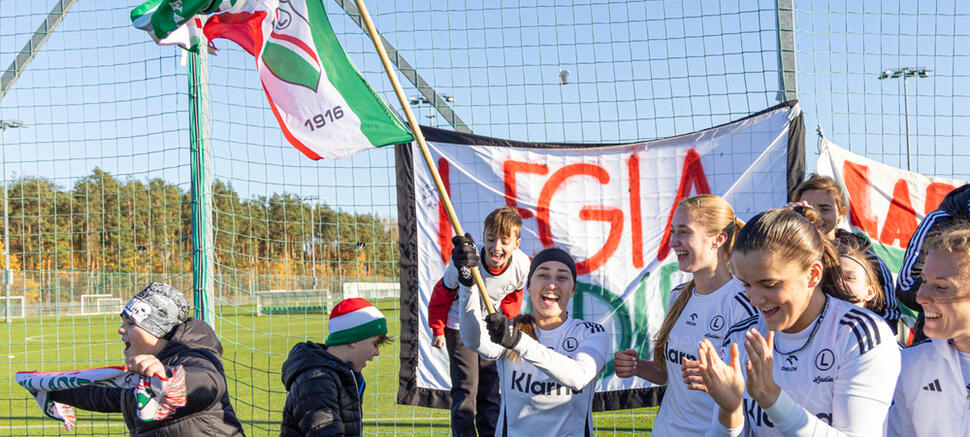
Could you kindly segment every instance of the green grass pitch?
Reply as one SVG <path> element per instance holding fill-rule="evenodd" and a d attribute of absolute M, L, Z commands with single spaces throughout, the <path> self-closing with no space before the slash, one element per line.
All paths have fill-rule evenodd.
<path fill-rule="evenodd" d="M 83 435 L 87 436 L 128 435 L 120 414 L 89 413 L 78 409 L 77 428 L 67 433 L 57 421 L 44 417 L 36 402 L 14 382 L 14 372 L 28 370 L 64 370 L 122 364 L 122 344 L 116 331 L 119 324 L 118 315 L 75 316 L 71 307 L 63 306 L 57 310 L 62 315 L 14 319 L 10 325 L 0 324 L 0 370 L 5 376 L 0 379 L 0 436 Z M 278 436 L 280 416 L 286 394 L 280 379 L 280 367 L 292 345 L 308 339 L 322 342 L 325 329 L 325 314 L 255 316 L 253 307 L 235 307 L 227 305 L 218 307 L 216 324 L 225 352 L 223 358 L 233 405 L 249 436 Z M 399 363 L 398 354 L 399 342 L 395 342 L 363 370 L 367 384 L 364 407 L 364 435 L 446 436 L 450 433 L 448 411 L 400 405 L 396 403 Z M 595 413 L 597 435 L 649 435 L 656 408 Z M 388 318 L 390 334 L 397 339 L 400 327 L 398 301 L 389 299 L 375 302 Z"/>

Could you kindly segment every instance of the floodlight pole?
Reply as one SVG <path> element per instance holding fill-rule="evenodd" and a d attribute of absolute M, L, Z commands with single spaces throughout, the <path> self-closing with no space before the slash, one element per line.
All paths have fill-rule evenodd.
<path fill-rule="evenodd" d="M 21 122 L 15 121 L 0 120 L 0 131 L 2 131 L 0 142 L 2 165 L 2 180 L 4 227 L 4 267 L 2 280 L 3 280 L 5 290 L 4 323 L 11 324 L 10 308 L 11 288 L 12 276 L 10 262 L 9 225 L 8 202 L 8 194 L 6 164 L 6 150 L 5 141 L 7 128 L 24 128 L 27 126 Z"/>
<path fill-rule="evenodd" d="M 907 67 L 893 69 L 885 69 L 878 77 L 880 80 L 888 78 L 902 78 L 904 91 L 904 112 L 906 139 L 907 170 L 911 171 L 910 129 L 908 115 L 909 110 L 908 99 L 908 77 L 918 77 L 923 78 L 928 77 L 931 70 L 925 68 Z"/>

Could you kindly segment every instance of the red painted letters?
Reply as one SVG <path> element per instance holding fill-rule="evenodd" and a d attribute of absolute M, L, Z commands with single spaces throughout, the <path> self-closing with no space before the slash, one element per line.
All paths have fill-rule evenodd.
<path fill-rule="evenodd" d="M 543 175 L 547 174 L 549 170 L 546 165 L 519 161 L 508 160 L 503 163 L 503 176 L 506 202 L 508 206 L 516 208 L 523 219 L 528 219 L 533 217 L 533 212 L 527 209 L 518 207 L 517 202 L 517 172 L 528 173 Z"/>
<path fill-rule="evenodd" d="M 670 228 L 673 216 L 677 206 L 684 198 L 689 197 L 692 189 L 698 194 L 710 194 L 711 192 L 709 185 L 700 160 L 700 155 L 693 149 L 689 149 L 685 158 L 678 190 L 665 227 L 661 245 L 658 251 L 657 260 L 663 260 L 668 256 L 670 249 Z"/>

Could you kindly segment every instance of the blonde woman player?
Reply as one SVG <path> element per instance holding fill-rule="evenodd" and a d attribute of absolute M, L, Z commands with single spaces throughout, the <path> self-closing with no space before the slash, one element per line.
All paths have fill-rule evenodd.
<path fill-rule="evenodd" d="M 889 436 L 953 436 L 970 434 L 970 223 L 962 220 L 925 239 L 926 252 L 922 272 L 922 282 L 916 294 L 916 301 L 921 305 L 925 315 L 924 332 L 929 338 L 902 351 L 902 372 L 896 388 L 893 406 L 890 410 Z"/>
<path fill-rule="evenodd" d="M 689 390 L 680 381 L 682 359 L 696 360 L 697 343 L 706 338 L 719 344 L 730 326 L 755 315 L 756 310 L 745 295 L 743 286 L 729 271 L 727 264 L 736 235 L 742 226 L 729 203 L 719 196 L 706 194 L 684 199 L 675 210 L 671 224 L 670 246 L 676 254 L 680 270 L 692 274 L 692 279 L 671 291 L 672 301 L 654 343 L 651 361 L 642 361 L 633 349 L 615 352 L 613 362 L 617 377 L 637 376 L 659 385 L 672 381 L 667 387 L 652 430 L 655 435 L 701 435 L 711 425 L 708 421 L 697 418 L 711 418 L 717 405 L 705 393 Z"/>

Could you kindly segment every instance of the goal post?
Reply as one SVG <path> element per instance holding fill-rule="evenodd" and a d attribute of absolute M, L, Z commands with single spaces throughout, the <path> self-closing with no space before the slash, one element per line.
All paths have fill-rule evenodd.
<path fill-rule="evenodd" d="M 10 318 L 25 318 L 25 301 L 24 296 L 0 296 L 0 306 L 2 306 L 2 311 L 10 311 Z"/>
<path fill-rule="evenodd" d="M 79 315 L 98 315 L 120 313 L 123 303 L 121 299 L 111 294 L 101 293 L 99 294 L 82 294 L 80 297 L 80 302 Z"/>

